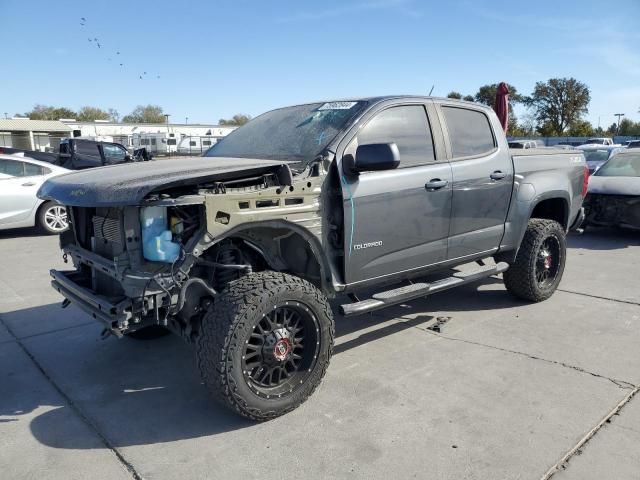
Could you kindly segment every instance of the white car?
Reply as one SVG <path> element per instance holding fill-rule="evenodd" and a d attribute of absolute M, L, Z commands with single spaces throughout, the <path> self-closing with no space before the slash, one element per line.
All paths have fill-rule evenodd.
<path fill-rule="evenodd" d="M 38 226 L 46 233 L 59 234 L 68 228 L 67 215 L 64 206 L 54 202 L 38 199 L 36 195 L 41 185 L 48 179 L 69 172 L 67 169 L 19 155 L 0 155 L 0 230 L 16 228 Z"/>

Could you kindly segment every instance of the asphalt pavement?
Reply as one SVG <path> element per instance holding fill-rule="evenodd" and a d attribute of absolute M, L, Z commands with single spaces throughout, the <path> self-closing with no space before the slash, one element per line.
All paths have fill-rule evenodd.
<path fill-rule="evenodd" d="M 0 275 L 0 477 L 10 479 L 190 479 L 375 478 L 462 479 L 640 479 L 640 364 L 640 234 L 598 229 L 569 239 L 568 262 L 560 289 L 546 302 L 531 305 L 512 298 L 498 277 L 352 320 L 336 316 L 337 340 L 332 364 L 320 388 L 302 407 L 283 417 L 261 424 L 245 420 L 213 403 L 200 381 L 192 348 L 173 335 L 152 342 L 100 337 L 101 326 L 74 307 L 60 309 L 61 297 L 49 287 L 49 268 L 64 268 L 56 238 L 23 230 L 0 232 L 0 250 L 4 260 Z"/>

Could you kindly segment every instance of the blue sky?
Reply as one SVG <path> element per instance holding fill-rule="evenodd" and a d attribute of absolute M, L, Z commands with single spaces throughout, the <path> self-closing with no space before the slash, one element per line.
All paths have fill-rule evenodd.
<path fill-rule="evenodd" d="M 86 104 L 115 109 L 126 115 L 138 104 L 159 103 L 174 121 L 213 122 L 240 112 L 255 115 L 278 106 L 321 99 L 388 94 L 427 94 L 434 84 L 433 94 L 443 96 L 452 90 L 473 94 L 483 84 L 505 81 L 516 86 L 521 93 L 530 93 L 536 81 L 571 75 L 588 84 L 593 94 L 588 119 L 605 127 L 614 122 L 614 113 L 623 112 L 635 120 L 640 120 L 640 31 L 638 27 L 640 0 L 621 0 L 611 7 L 600 1 L 507 1 L 329 0 L 321 2 L 236 0 L 232 2 L 212 1 L 64 1 L 0 0 L 0 43 L 2 47 L 2 81 L 0 85 L 0 115 L 27 111 L 36 103 L 61 105 L 76 109 Z"/>

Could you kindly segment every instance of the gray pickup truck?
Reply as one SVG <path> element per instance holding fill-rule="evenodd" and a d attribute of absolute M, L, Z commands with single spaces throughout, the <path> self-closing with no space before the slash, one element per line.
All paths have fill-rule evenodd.
<path fill-rule="evenodd" d="M 152 338 L 171 331 L 194 344 L 203 381 L 220 402 L 254 420 L 267 420 L 296 408 L 316 389 L 329 365 L 334 338 L 334 321 L 328 298 L 332 298 L 343 316 L 366 313 L 502 273 L 506 289 L 519 298 L 536 302 L 550 298 L 560 281 L 566 261 L 566 233 L 582 222 L 582 204 L 589 175 L 581 152 L 544 149 L 510 150 L 494 111 L 480 105 L 456 100 L 405 96 L 312 103 L 278 109 L 259 116 L 215 145 L 202 157 L 110 166 L 70 174 L 47 181 L 38 194 L 69 207 L 71 228 L 59 238 L 65 259 L 73 260 L 74 270 L 51 271 L 53 287 L 65 297 L 63 307 L 73 302 L 118 337 Z"/>

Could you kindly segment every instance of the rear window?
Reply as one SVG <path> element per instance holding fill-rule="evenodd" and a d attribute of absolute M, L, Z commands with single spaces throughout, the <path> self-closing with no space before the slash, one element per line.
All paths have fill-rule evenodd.
<path fill-rule="evenodd" d="M 44 170 L 43 167 L 25 162 L 24 165 L 24 175 L 27 176 L 39 176 L 44 174 Z"/>
<path fill-rule="evenodd" d="M 480 155 L 488 153 L 495 148 L 495 141 L 488 117 L 483 113 L 479 111 L 455 107 L 448 107 L 444 106 L 442 109 L 448 130 L 451 143 L 452 155 L 455 158 Z"/>
<path fill-rule="evenodd" d="M 167 140 L 167 145 L 176 145 L 176 140 L 175 138 L 171 138 Z"/>

